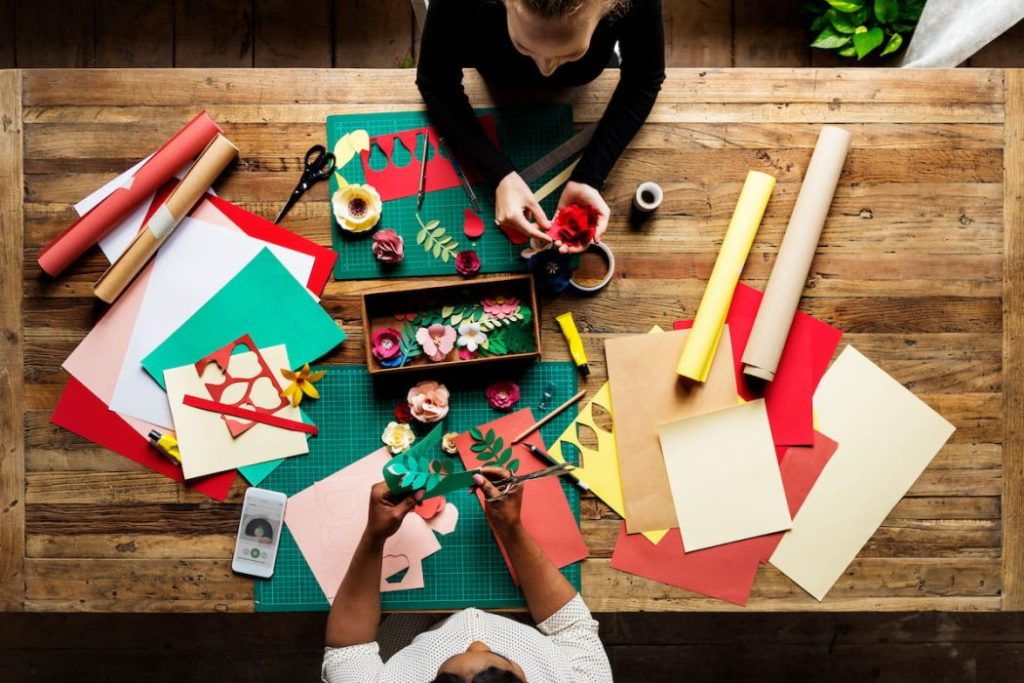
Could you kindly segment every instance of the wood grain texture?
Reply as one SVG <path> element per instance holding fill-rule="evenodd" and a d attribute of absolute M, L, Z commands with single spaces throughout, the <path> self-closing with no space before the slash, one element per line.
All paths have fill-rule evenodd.
<path fill-rule="evenodd" d="M 122 67 L 126 66 L 143 68 L 174 67 L 174 0 L 150 0 L 142 3 L 131 0 L 94 0 L 95 32 L 94 63 L 96 67 Z"/>
<path fill-rule="evenodd" d="M 16 40 L 15 0 L 0 0 L 0 16 L 3 20 L 0 24 L 0 69 L 11 68 L 16 66 L 15 44 Z"/>
<path fill-rule="evenodd" d="M 801 10 L 803 0 L 777 0 L 773 2 L 764 2 L 760 0 L 733 0 L 733 43 L 734 47 L 733 66 L 748 67 L 810 66 L 810 43 L 812 38 L 808 30 L 809 21 Z"/>
<path fill-rule="evenodd" d="M 1024 68 L 1024 21 L 1022 21 L 991 42 L 969 59 L 968 63 L 973 67 Z"/>
<path fill-rule="evenodd" d="M 175 67 L 204 67 L 223 68 L 252 66 L 254 51 L 252 0 L 175 0 L 174 43 Z"/>
<path fill-rule="evenodd" d="M 416 29 L 415 16 L 409 0 L 336 0 L 335 15 L 335 28 L 334 64 L 340 67 L 351 68 L 383 67 L 392 68 L 400 66 L 404 60 L 413 58 L 413 40 Z"/>
<path fill-rule="evenodd" d="M 671 67 L 727 67 L 732 65 L 733 56 L 732 31 L 732 8 L 729 3 L 712 0 L 677 0 L 663 4 L 666 66 Z"/>
<path fill-rule="evenodd" d="M 23 563 L 25 538 L 24 527 L 25 519 L 23 405 L 21 401 L 23 390 L 22 309 L 21 276 L 23 256 L 23 209 L 22 205 L 23 165 L 21 100 L 22 86 L 21 70 L 0 71 L 0 177 L 5 178 L 0 184 L 0 610 L 13 611 L 23 609 L 24 587 Z"/>
<path fill-rule="evenodd" d="M 1020 363 L 1006 348 L 1021 332 L 1020 305 L 1007 306 L 1004 258 L 1011 223 L 1014 144 L 1003 120 L 1021 107 L 1005 90 L 1019 88 L 1019 74 L 987 69 L 945 71 L 756 69 L 671 70 L 661 99 L 607 181 L 605 196 L 614 211 L 606 238 L 616 251 L 618 275 L 598 297 L 544 299 L 539 320 L 545 360 L 570 358 L 553 318 L 572 309 L 592 362 L 591 389 L 606 380 L 603 340 L 694 315 L 747 169 L 765 170 L 780 179 L 742 277 L 761 289 L 768 276 L 822 121 L 849 127 L 855 142 L 816 256 L 801 309 L 842 328 L 852 343 L 957 426 L 957 432 L 882 525 L 826 600 L 818 604 L 775 570 L 761 569 L 749 610 L 997 610 L 1019 589 L 1020 575 L 1007 572 L 1010 489 L 1018 438 L 1007 425 L 1008 398 L 1021 391 Z M 91 286 L 106 264 L 92 251 L 58 280 L 40 279 L 31 260 L 14 271 L 22 273 L 25 385 L 22 392 L 24 465 L 26 609 L 45 611 L 251 610 L 251 583 L 225 570 L 244 487 L 238 484 L 225 505 L 213 503 L 52 425 L 48 420 L 67 378 L 59 366 L 103 311 L 92 303 Z M 202 105 L 241 148 L 241 162 L 218 189 L 225 198 L 271 218 L 293 185 L 304 149 L 323 138 L 323 118 L 332 113 L 420 107 L 410 70 L 177 70 L 169 71 L 34 70 L 24 75 L 24 253 L 31 255 L 72 220 L 71 204 L 158 145 Z M 583 497 L 583 530 L 594 556 L 584 566 L 584 594 L 600 610 L 732 610 L 720 602 L 617 572 L 608 565 L 620 520 L 594 498 Z M 321 303 L 350 336 L 325 362 L 363 363 L 359 295 L 393 286 L 389 281 L 329 282 Z M 330 243 L 327 191 L 321 184 L 292 211 L 290 228 L 323 244 Z M 652 177 L 663 185 L 665 203 L 645 226 L 631 226 L 626 208 L 637 182 Z M 590 86 L 564 95 L 579 122 L 599 116 L 616 80 L 610 73 Z M 474 104 L 489 104 L 480 79 L 470 74 L 465 81 Z"/>
<path fill-rule="evenodd" d="M 333 0 L 306 0 L 300 4 L 287 0 L 256 0 L 254 7 L 254 67 L 329 67 L 333 65 Z"/>
<path fill-rule="evenodd" d="M 91 67 L 94 62 L 94 0 L 63 2 L 59 0 L 15 0 L 16 38 L 17 61 L 20 65 L 34 67 Z"/>

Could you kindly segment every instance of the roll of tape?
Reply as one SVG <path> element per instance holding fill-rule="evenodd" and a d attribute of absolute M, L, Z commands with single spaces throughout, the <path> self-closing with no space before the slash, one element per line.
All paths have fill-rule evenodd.
<path fill-rule="evenodd" d="M 645 181 L 639 185 L 635 193 L 633 200 L 634 207 L 639 211 L 645 213 L 651 212 L 658 208 L 662 202 L 664 194 L 662 188 L 656 183 L 652 181 Z"/>
<path fill-rule="evenodd" d="M 610 248 L 603 242 L 599 243 L 591 243 L 588 248 L 588 251 L 595 251 L 601 254 L 607 265 L 607 273 L 596 285 L 590 286 L 586 286 L 579 283 L 573 278 L 570 278 L 569 284 L 579 292 L 590 293 L 596 292 L 604 288 L 610 281 L 614 275 L 615 265 L 615 261 L 614 256 Z"/>

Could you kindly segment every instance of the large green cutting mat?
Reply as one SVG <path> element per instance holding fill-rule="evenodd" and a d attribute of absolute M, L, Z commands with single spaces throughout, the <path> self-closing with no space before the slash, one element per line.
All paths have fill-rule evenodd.
<path fill-rule="evenodd" d="M 319 366 L 329 372 L 318 384 L 322 399 L 302 402 L 309 419 L 319 426 L 319 435 L 310 440 L 310 454 L 288 459 L 262 482 L 262 487 L 292 495 L 379 448 L 382 429 L 392 419 L 395 403 L 402 398 L 413 380 L 400 386 L 376 389 L 364 366 Z M 521 591 L 511 581 L 507 567 L 487 525 L 479 501 L 466 491 L 459 491 L 446 498 L 458 507 L 460 515 L 455 533 L 438 537 L 443 549 L 424 560 L 425 589 L 382 593 L 385 610 L 442 610 L 468 607 L 489 608 L 515 607 L 525 605 Z M 289 531 L 281 537 L 275 572 L 271 580 L 255 580 L 255 605 L 257 612 L 327 610 L 329 606 Z M 538 420 L 544 413 L 537 409 L 546 385 L 552 382 L 556 388 L 548 409 L 560 404 L 577 391 L 577 375 L 573 364 L 564 362 L 540 362 L 527 369 L 491 377 L 487 380 L 514 379 L 520 383 L 522 398 L 518 407 L 530 407 Z M 446 430 L 460 432 L 500 417 L 486 402 L 482 386 L 449 383 L 452 394 Z M 568 426 L 577 411 L 568 409 L 540 430 L 546 443 L 552 443 Z M 571 506 L 579 520 L 579 495 L 574 486 L 561 482 Z M 580 564 L 563 568 L 563 574 L 580 589 Z"/>
<path fill-rule="evenodd" d="M 453 259 L 446 262 L 427 253 L 416 241 L 420 226 L 417 220 L 416 195 L 385 202 L 379 226 L 394 229 L 403 237 L 405 244 L 405 259 L 399 266 L 384 268 L 372 255 L 370 234 L 353 236 L 342 232 L 332 218 L 333 247 L 340 254 L 333 271 L 337 280 L 456 274 Z M 425 223 L 436 219 L 459 244 L 459 250 L 474 249 L 482 260 L 481 272 L 518 272 L 525 269 L 525 262 L 520 256 L 523 246 L 512 245 L 495 224 L 493 190 L 483 182 L 472 185 L 481 207 L 485 230 L 483 236 L 473 242 L 462 233 L 465 211 L 470 205 L 462 188 L 456 187 L 427 193 L 419 217 Z M 494 114 L 501 149 L 518 168 L 524 168 L 572 136 L 572 109 L 570 105 L 552 105 L 518 109 L 478 109 L 478 115 Z M 430 124 L 424 111 L 369 114 L 332 115 L 326 118 L 328 149 L 332 150 L 339 137 L 356 130 L 366 130 L 370 137 L 421 128 Z M 360 157 L 356 156 L 339 171 L 349 183 L 362 183 L 366 180 Z M 371 148 L 369 167 L 378 170 L 386 165 L 386 159 L 379 148 Z M 549 218 L 556 208 L 559 195 L 556 191 L 541 204 Z M 533 184 L 535 190 L 567 165 L 567 159 Z M 407 163 L 419 167 L 420 150 L 409 150 Z M 330 188 L 332 197 L 338 185 L 336 177 L 332 174 Z"/>

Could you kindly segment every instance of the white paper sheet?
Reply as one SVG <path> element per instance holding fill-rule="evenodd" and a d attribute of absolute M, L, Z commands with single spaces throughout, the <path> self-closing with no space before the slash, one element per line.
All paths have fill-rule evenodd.
<path fill-rule="evenodd" d="M 1024 2 L 1020 0 L 929 0 L 925 6 L 901 65 L 907 68 L 947 68 L 956 67 L 1024 18 Z"/>
<path fill-rule="evenodd" d="M 141 360 L 161 343 L 241 270 L 264 247 L 269 248 L 296 280 L 305 285 L 314 266 L 314 257 L 261 241 L 244 234 L 186 217 L 154 256 L 154 267 L 110 404 L 110 409 L 170 429 L 173 423 L 166 394 L 141 366 Z"/>

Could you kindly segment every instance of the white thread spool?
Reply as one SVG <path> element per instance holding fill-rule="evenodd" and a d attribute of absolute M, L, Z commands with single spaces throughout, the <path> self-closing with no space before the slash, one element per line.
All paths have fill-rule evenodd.
<path fill-rule="evenodd" d="M 633 199 L 633 204 L 636 209 L 643 213 L 650 213 L 659 207 L 663 200 L 663 190 L 658 184 L 652 181 L 645 181 L 638 186 Z"/>

